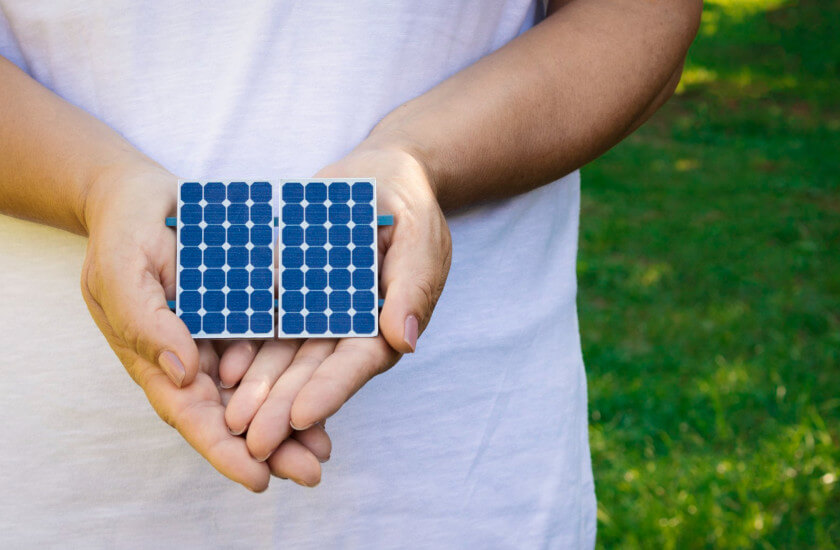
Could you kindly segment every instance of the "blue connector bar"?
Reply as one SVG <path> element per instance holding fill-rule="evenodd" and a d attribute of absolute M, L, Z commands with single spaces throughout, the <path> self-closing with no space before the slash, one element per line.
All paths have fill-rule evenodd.
<path fill-rule="evenodd" d="M 391 226 L 394 224 L 394 220 L 393 215 L 379 215 L 377 218 L 377 222 L 378 226 Z"/>

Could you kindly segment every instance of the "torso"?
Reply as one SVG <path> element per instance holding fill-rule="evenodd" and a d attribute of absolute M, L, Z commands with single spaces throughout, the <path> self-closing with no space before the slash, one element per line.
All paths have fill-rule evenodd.
<path fill-rule="evenodd" d="M 449 282 L 417 353 L 369 384 L 328 423 L 335 449 L 320 487 L 310 490 L 276 482 L 266 495 L 253 496 L 217 475 L 177 434 L 159 421 L 97 332 L 77 292 L 84 239 L 0 216 L 0 289 L 5 348 L 1 384 L 10 430 L 0 452 L 0 546 L 48 544 L 69 546 L 302 547 L 590 547 L 594 538 L 595 508 L 587 438 L 585 379 L 577 329 L 575 272 L 579 195 L 578 175 L 574 175 L 514 199 L 467 209 L 450 219 L 455 252 Z M 426 2 L 259 2 L 253 8 L 208 7 L 184 0 L 169 2 L 0 0 L 0 52 L 61 96 L 105 121 L 174 173 L 189 178 L 306 177 L 351 150 L 387 112 L 509 41 L 538 19 L 538 6 L 527 1 L 433 0 Z"/>

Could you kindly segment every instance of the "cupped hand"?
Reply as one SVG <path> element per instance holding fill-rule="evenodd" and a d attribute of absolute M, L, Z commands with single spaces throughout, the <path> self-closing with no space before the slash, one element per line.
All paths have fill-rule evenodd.
<path fill-rule="evenodd" d="M 219 387 L 219 349 L 229 345 L 206 341 L 196 344 L 183 322 L 168 308 L 167 299 L 174 298 L 175 284 L 176 241 L 174 232 L 165 226 L 165 217 L 174 211 L 178 178 L 152 163 L 138 167 L 113 169 L 91 185 L 85 203 L 85 217 L 89 238 L 81 279 L 82 293 L 90 312 L 106 339 L 136 383 L 142 387 L 150 403 L 161 418 L 173 427 L 222 474 L 254 491 L 262 491 L 267 487 L 270 475 L 269 465 L 253 459 L 243 438 L 230 433 L 224 420 L 225 404 L 233 391 Z M 329 440 L 321 425 L 298 433 L 283 445 L 294 448 L 273 461 L 271 467 L 278 472 L 296 472 L 300 458 L 317 457 L 308 447 L 323 455 L 322 449 L 329 448 Z"/>
<path fill-rule="evenodd" d="M 225 386 L 239 384 L 225 411 L 227 423 L 233 433 L 246 432 L 247 447 L 254 457 L 271 460 L 287 451 L 282 445 L 293 431 L 310 429 L 333 414 L 371 378 L 393 366 L 403 354 L 415 351 L 418 338 L 428 323 L 446 281 L 451 261 L 451 237 L 427 171 L 416 157 L 396 147 L 370 146 L 363 144 L 344 159 L 320 171 L 315 177 L 333 178 L 376 177 L 378 212 L 394 214 L 394 225 L 379 229 L 380 288 L 386 301 L 380 315 L 380 335 L 373 338 L 315 339 L 268 342 L 259 349 L 242 344 L 222 355 L 221 377 Z"/>

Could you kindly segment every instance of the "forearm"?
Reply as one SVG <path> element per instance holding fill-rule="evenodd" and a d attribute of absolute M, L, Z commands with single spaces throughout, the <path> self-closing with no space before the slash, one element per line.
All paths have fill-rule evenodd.
<path fill-rule="evenodd" d="M 91 115 L 65 101 L 41 85 L 4 58 L 0 57 L 0 162 L 0 213 L 32 220 L 83 234 L 87 233 L 85 209 L 93 182 L 105 179 L 110 170 L 130 164 L 155 165 L 114 131 Z"/>
<path fill-rule="evenodd" d="M 399 107 L 380 122 L 368 138 L 370 143 L 398 144 L 419 158 L 429 172 L 438 198 L 444 208 L 455 208 L 474 202 L 521 193 L 565 175 L 600 155 L 645 121 L 673 93 L 684 58 L 699 23 L 700 2 L 696 0 L 576 0 L 554 9 L 546 20 L 503 47 L 419 97 Z"/>

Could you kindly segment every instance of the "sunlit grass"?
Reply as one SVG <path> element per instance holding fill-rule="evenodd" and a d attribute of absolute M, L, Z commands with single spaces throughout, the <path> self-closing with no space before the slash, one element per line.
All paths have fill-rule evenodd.
<path fill-rule="evenodd" d="M 692 50 L 678 94 L 646 127 L 585 170 L 579 267 L 581 327 L 589 376 L 592 451 L 599 502 L 599 544 L 606 548 L 837 548 L 840 542 L 840 274 L 840 137 L 840 99 L 837 95 L 840 67 L 840 2 L 707 1 L 702 33 Z"/>
<path fill-rule="evenodd" d="M 686 67 L 683 73 L 675 93 L 678 95 L 683 93 L 686 89 L 694 87 L 707 85 L 715 82 L 719 79 L 717 73 L 704 67 Z"/>
<path fill-rule="evenodd" d="M 702 18 L 701 36 L 711 36 L 719 31 L 721 21 L 724 20 L 729 23 L 734 22 L 740 22 L 751 16 L 779 9 L 786 6 L 795 5 L 795 0 L 705 0 L 704 4 L 706 8 L 703 13 Z"/>
<path fill-rule="evenodd" d="M 792 0 L 705 0 L 704 4 L 708 7 L 717 7 L 721 8 L 727 17 L 734 18 L 745 17 L 759 13 L 775 10 L 785 6 L 795 5 L 797 3 Z"/>

